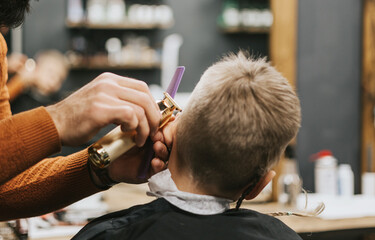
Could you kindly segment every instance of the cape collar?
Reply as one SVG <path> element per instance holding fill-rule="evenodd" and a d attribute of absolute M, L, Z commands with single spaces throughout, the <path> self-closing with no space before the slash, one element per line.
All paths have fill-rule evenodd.
<path fill-rule="evenodd" d="M 234 201 L 228 199 L 220 198 L 212 196 L 196 194 L 185 192 L 180 191 L 175 184 L 168 169 L 167 169 L 151 177 L 148 184 L 150 189 L 146 194 L 150 196 L 154 196 L 159 198 L 163 198 L 173 205 L 185 211 L 196 214 L 203 215 L 207 215 L 218 214 L 223 212 L 229 209 L 229 204 Z"/>

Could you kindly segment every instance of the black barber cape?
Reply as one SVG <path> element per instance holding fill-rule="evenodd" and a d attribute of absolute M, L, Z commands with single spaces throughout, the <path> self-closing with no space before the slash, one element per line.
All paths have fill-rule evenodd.
<path fill-rule="evenodd" d="M 105 239 L 109 240 L 120 239 L 161 239 L 165 240 L 210 239 L 214 240 L 223 239 L 233 239 L 276 240 L 274 239 L 292 240 L 301 239 L 295 232 L 279 220 L 273 217 L 259 213 L 255 211 L 243 209 L 237 210 L 232 209 L 220 214 L 210 215 L 197 215 L 182 210 L 172 205 L 161 197 L 153 202 L 143 205 L 136 206 L 128 209 L 108 214 L 94 220 L 85 226 L 73 239 Z"/>

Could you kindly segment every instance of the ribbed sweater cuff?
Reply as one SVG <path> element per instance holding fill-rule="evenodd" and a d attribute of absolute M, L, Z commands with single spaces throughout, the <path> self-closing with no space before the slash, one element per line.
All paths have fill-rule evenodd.
<path fill-rule="evenodd" d="M 89 155 L 87 149 L 83 150 L 69 156 L 68 155 L 69 161 L 67 168 L 66 174 L 68 174 L 67 181 L 72 183 L 71 186 L 71 190 L 72 194 L 77 193 L 77 195 L 82 195 L 82 190 L 86 191 L 85 194 L 92 194 L 102 190 L 96 187 L 94 183 L 92 182 L 87 163 Z M 79 186 L 76 184 L 79 183 Z"/>
<path fill-rule="evenodd" d="M 18 114 L 13 116 L 13 124 L 17 127 L 18 135 L 22 140 L 24 145 L 25 152 L 25 156 L 29 159 L 38 159 L 40 160 L 51 155 L 52 154 L 60 151 L 61 145 L 57 129 L 56 128 L 52 119 L 44 107 L 40 107 L 35 109 Z"/>

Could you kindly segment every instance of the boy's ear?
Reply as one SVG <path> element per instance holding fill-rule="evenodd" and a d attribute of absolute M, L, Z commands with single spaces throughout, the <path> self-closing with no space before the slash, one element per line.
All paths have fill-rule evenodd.
<path fill-rule="evenodd" d="M 276 174 L 276 172 L 272 170 L 270 171 L 262 177 L 256 185 L 251 191 L 245 198 L 246 200 L 250 200 L 256 197 L 267 185 L 273 178 Z"/>

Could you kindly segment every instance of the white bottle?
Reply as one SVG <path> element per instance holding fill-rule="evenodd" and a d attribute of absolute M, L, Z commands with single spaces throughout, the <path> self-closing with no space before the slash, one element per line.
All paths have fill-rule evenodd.
<path fill-rule="evenodd" d="M 298 173 L 298 168 L 297 163 L 295 159 L 286 158 L 283 162 L 283 168 L 280 175 L 278 179 L 278 202 L 285 206 L 292 207 L 296 207 L 298 195 L 301 193 L 302 185 L 302 181 Z"/>
<path fill-rule="evenodd" d="M 82 0 L 69 0 L 68 3 L 68 12 L 67 17 L 69 22 L 76 23 L 81 23 L 84 17 L 84 12 L 83 7 Z"/>
<path fill-rule="evenodd" d="M 366 195 L 374 197 L 375 195 L 375 173 L 373 172 L 365 172 L 362 174 L 361 181 L 362 179 L 361 189 L 361 193 L 364 195 Z"/>
<path fill-rule="evenodd" d="M 317 157 L 315 161 L 315 167 L 314 171 L 315 175 L 315 192 L 317 193 L 331 195 L 337 195 L 337 159 L 333 157 L 331 152 L 327 150 L 323 150 L 317 154 Z"/>
<path fill-rule="evenodd" d="M 223 13 L 223 19 L 226 26 L 231 27 L 235 27 L 239 26 L 241 18 L 240 15 L 240 11 L 236 8 L 226 8 Z"/>
<path fill-rule="evenodd" d="M 106 23 L 106 12 L 107 0 L 88 0 L 87 5 L 87 19 L 90 23 L 95 24 L 101 24 Z"/>
<path fill-rule="evenodd" d="M 126 12 L 125 2 L 122 0 L 108 0 L 107 5 L 107 22 L 110 23 L 115 24 L 122 23 L 125 19 L 125 10 Z"/>
<path fill-rule="evenodd" d="M 354 195 L 354 175 L 350 165 L 348 164 L 340 164 L 338 168 L 338 185 L 339 195 L 344 196 L 350 196 Z"/>

